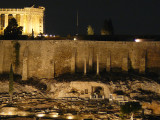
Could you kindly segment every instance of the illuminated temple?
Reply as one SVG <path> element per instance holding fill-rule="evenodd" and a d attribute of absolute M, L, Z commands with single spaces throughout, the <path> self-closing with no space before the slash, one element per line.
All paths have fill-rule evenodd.
<path fill-rule="evenodd" d="M 34 35 L 36 36 L 40 33 L 43 33 L 43 22 L 44 12 L 45 8 L 44 7 L 40 7 L 36 8 L 33 6 L 31 7 L 26 7 L 22 9 L 5 8 L 1 8 L 0 11 L 0 35 L 3 35 L 4 34 L 4 30 L 8 25 L 9 19 L 14 18 L 12 17 L 16 18 L 18 25 L 18 26 L 22 26 L 23 28 L 23 35 L 27 35 L 31 36 L 33 31 L 34 31 Z"/>

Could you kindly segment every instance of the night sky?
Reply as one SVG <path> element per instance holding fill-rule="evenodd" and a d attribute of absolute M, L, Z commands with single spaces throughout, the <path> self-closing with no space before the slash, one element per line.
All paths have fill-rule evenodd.
<path fill-rule="evenodd" d="M 77 9 L 79 12 L 79 33 L 82 34 L 86 34 L 87 32 L 87 26 L 90 25 L 94 28 L 95 34 L 100 34 L 100 31 L 103 25 L 104 20 L 110 18 L 112 21 L 114 27 L 115 33 L 116 34 L 136 34 L 141 35 L 156 34 L 160 34 L 160 0 L 2 0 L 0 6 L 0 8 L 18 8 L 29 7 L 33 5 L 34 4 L 37 6 L 43 6 L 46 8 L 45 15 L 45 33 L 52 34 L 60 35 L 64 36 L 69 34 L 74 35 L 76 34 L 76 19 Z"/>

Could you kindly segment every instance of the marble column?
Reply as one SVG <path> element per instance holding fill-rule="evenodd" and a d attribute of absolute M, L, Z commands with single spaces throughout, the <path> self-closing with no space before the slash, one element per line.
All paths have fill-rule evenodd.
<path fill-rule="evenodd" d="M 5 14 L 5 22 L 3 23 L 5 23 L 4 27 L 6 28 L 8 25 L 8 14 Z"/>
<path fill-rule="evenodd" d="M 20 14 L 20 26 L 24 26 L 24 15 L 22 14 Z"/>
<path fill-rule="evenodd" d="M 40 15 L 39 18 L 41 28 L 40 26 L 40 32 L 43 33 L 44 31 L 43 26 L 44 28 L 43 23 L 43 15 Z"/>
<path fill-rule="evenodd" d="M 29 27 L 30 28 L 29 24 L 30 25 L 29 21 L 30 22 L 31 22 L 29 18 L 29 15 L 26 15 L 26 21 L 25 22 L 26 26 L 25 30 L 26 34 L 31 34 Z M 31 29 L 32 29 L 32 28 L 31 27 Z"/>
<path fill-rule="evenodd" d="M 20 22 L 19 26 L 22 26 L 23 28 L 22 34 L 23 33 L 25 33 L 24 20 L 24 15 L 22 14 L 20 14 Z"/>
<path fill-rule="evenodd" d="M 19 27 L 20 25 L 20 21 L 21 17 L 20 14 L 16 14 L 16 18 L 18 25 Z"/>

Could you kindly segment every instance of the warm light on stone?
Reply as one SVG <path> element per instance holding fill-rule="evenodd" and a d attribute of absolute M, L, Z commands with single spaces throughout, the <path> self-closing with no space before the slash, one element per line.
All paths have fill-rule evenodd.
<path fill-rule="evenodd" d="M 30 7 L 25 7 L 24 9 L 20 9 L 2 8 L 0 10 L 0 35 L 3 35 L 4 34 L 4 30 L 8 25 L 8 23 L 9 19 L 14 18 L 12 17 L 16 18 L 18 25 L 23 27 L 23 35 L 27 35 L 31 36 L 32 34 L 32 29 L 34 32 L 34 36 L 36 36 L 41 33 L 43 33 L 43 22 L 44 12 L 45 8 L 44 7 L 34 8 L 34 6 Z"/>

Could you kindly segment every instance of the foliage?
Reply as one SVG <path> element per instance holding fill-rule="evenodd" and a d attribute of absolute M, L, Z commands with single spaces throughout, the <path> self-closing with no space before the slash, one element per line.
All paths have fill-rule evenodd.
<path fill-rule="evenodd" d="M 13 78 L 14 74 L 13 71 L 12 64 L 11 64 L 9 76 L 9 92 L 10 96 L 12 96 L 14 88 L 13 87 L 13 82 L 14 76 Z"/>
<path fill-rule="evenodd" d="M 87 28 L 87 31 L 88 35 L 94 35 L 94 31 L 92 27 L 91 26 L 90 24 Z"/>
<path fill-rule="evenodd" d="M 10 19 L 8 25 L 4 31 L 4 34 L 5 38 L 10 39 L 18 39 L 20 35 L 22 35 L 23 28 L 21 25 L 19 28 L 17 22 L 15 18 L 11 18 L 13 19 Z"/>
<path fill-rule="evenodd" d="M 128 102 L 126 103 L 124 104 L 126 105 L 122 105 L 121 108 L 121 113 L 124 114 L 129 115 L 134 113 L 140 110 L 141 110 L 141 106 L 139 102 Z"/>
<path fill-rule="evenodd" d="M 113 35 L 114 33 L 113 25 L 111 19 L 107 20 L 106 21 L 105 19 L 104 24 L 101 30 L 101 35 Z"/>
<path fill-rule="evenodd" d="M 115 90 L 114 93 L 120 95 L 124 95 L 125 93 L 121 90 Z"/>
<path fill-rule="evenodd" d="M 32 86 L 36 88 L 37 89 L 38 89 L 42 92 L 46 91 L 47 87 L 47 85 L 46 84 L 41 82 L 39 79 L 35 78 L 30 78 L 27 80 L 22 82 L 21 84 L 26 85 Z"/>

